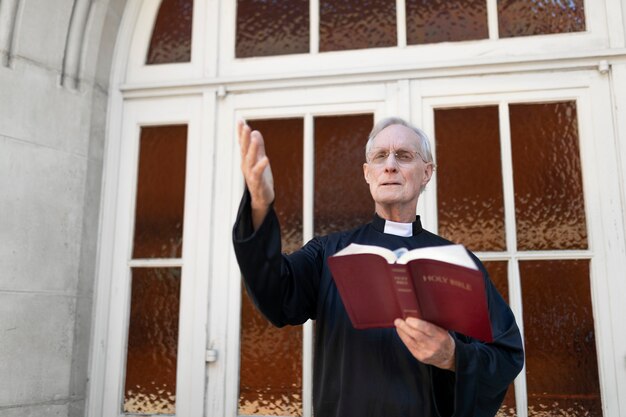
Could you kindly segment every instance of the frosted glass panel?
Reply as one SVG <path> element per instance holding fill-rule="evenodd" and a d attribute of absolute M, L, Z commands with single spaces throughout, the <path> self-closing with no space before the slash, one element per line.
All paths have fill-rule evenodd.
<path fill-rule="evenodd" d="M 508 285 L 508 273 L 507 269 L 508 261 L 484 261 L 483 264 L 487 270 L 492 281 L 497 290 L 507 303 L 509 302 Z"/>
<path fill-rule="evenodd" d="M 237 58 L 291 54 L 309 52 L 309 0 L 237 0 L 236 56 Z"/>
<path fill-rule="evenodd" d="M 483 263 L 488 272 L 491 279 L 499 293 L 500 293 L 506 302 L 509 303 L 508 274 L 508 261 L 485 261 Z M 514 383 L 511 383 L 508 389 L 502 405 L 497 413 L 497 417 L 512 417 L 517 415 L 514 387 Z"/>
<path fill-rule="evenodd" d="M 362 166 L 365 161 L 365 146 L 368 135 L 373 125 L 373 114 L 362 115 L 315 117 L 315 184 L 314 207 L 314 233 L 318 236 L 341 230 L 347 230 L 371 221 L 374 213 L 374 204 L 363 176 Z"/>
<path fill-rule="evenodd" d="M 589 260 L 555 260 L 551 261 L 520 261 L 520 270 L 523 299 L 523 315 L 525 339 L 529 416 L 602 416 L 595 341 L 595 333 L 590 291 Z"/>
<path fill-rule="evenodd" d="M 473 251 L 497 251 L 506 249 L 504 221 L 504 214 L 498 112 L 497 106 L 437 109 L 435 113 L 435 140 L 437 171 L 437 198 L 439 234 L 453 241 L 462 243 Z"/>
<path fill-rule="evenodd" d="M 181 273 L 180 268 L 133 268 L 131 280 L 132 284 L 129 325 L 123 412 L 128 413 L 155 414 L 174 414 L 176 402 L 176 379 Z"/>
<path fill-rule="evenodd" d="M 407 41 L 408 45 L 483 39 L 488 37 L 486 0 L 447 0 L 443 1 L 423 0 L 406 0 Z"/>
<path fill-rule="evenodd" d="M 133 258 L 180 258 L 182 253 L 187 139 L 187 125 L 182 125 L 166 126 L 142 127 L 140 136 L 139 163 L 137 182 L 135 224 Z"/>
<path fill-rule="evenodd" d="M 255 120 L 248 122 L 252 129 L 258 130 L 264 135 L 266 151 L 271 163 L 276 194 L 274 207 L 277 213 L 281 226 L 283 252 L 291 252 L 300 248 L 303 244 L 303 221 L 302 217 L 303 175 L 303 135 L 304 123 L 302 118 L 294 119 Z"/>
<path fill-rule="evenodd" d="M 396 0 L 320 0 L 320 9 L 319 50 L 323 52 L 356 49 L 397 46 L 396 14 Z"/>
<path fill-rule="evenodd" d="M 509 105 L 512 148 L 518 249 L 523 250 L 577 249 L 587 249 L 587 233 L 580 156 L 576 103 L 571 101 L 556 103 L 519 104 Z"/>
<path fill-rule="evenodd" d="M 190 62 L 191 58 L 192 25 L 193 5 L 193 0 L 163 0 L 160 7 L 154 26 L 149 48 L 146 62 L 148 65 L 155 64 Z"/>
<path fill-rule="evenodd" d="M 242 297 L 242 323 L 241 338 L 239 414 L 248 415 L 289 416 L 302 416 L 302 326 L 287 326 L 279 329 L 270 324 L 255 308 L 245 293 Z M 283 251 L 290 252 L 302 246 L 302 195 L 303 119 L 278 119 L 249 121 L 250 127 L 262 131 L 266 144 L 266 150 L 272 164 L 276 193 L 275 208 L 281 224 Z"/>
<path fill-rule="evenodd" d="M 499 37 L 503 38 L 536 35 L 585 31 L 584 0 L 498 0 Z"/>

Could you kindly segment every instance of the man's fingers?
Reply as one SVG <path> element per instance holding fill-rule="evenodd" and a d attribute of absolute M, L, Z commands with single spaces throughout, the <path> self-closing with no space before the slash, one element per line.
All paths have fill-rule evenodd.
<path fill-rule="evenodd" d="M 263 139 L 261 134 L 257 131 L 253 131 L 250 135 L 249 147 L 245 156 L 245 162 L 251 170 L 265 155 L 265 149 Z"/>
<path fill-rule="evenodd" d="M 249 126 L 242 122 L 238 122 L 238 137 L 242 159 L 243 160 L 247 155 L 249 150 L 251 130 Z"/>
<path fill-rule="evenodd" d="M 422 320 L 411 318 L 405 320 L 399 319 L 394 320 L 398 335 L 402 341 L 416 359 L 425 363 L 437 366 L 444 369 L 454 370 L 455 364 L 455 342 L 451 335 L 444 329 L 433 324 Z"/>
<path fill-rule="evenodd" d="M 256 130 L 251 132 L 250 137 L 250 143 L 256 145 L 255 150 L 255 152 L 258 156 L 257 160 L 258 159 L 259 159 L 264 156 L 265 156 L 265 149 L 264 140 L 262 134 L 258 131 Z"/>
<path fill-rule="evenodd" d="M 236 123 L 236 131 L 239 142 L 241 145 L 241 139 L 243 128 L 243 127 L 245 124 L 245 123 L 242 119 L 238 119 Z"/>
<path fill-rule="evenodd" d="M 435 335 L 437 331 L 437 327 L 426 321 L 415 318 L 410 317 L 405 320 L 397 319 L 395 322 L 396 327 L 404 329 L 404 331 L 410 334 L 416 332 L 418 332 L 427 336 L 431 337 Z"/>
<path fill-rule="evenodd" d="M 269 159 L 267 156 L 263 156 L 252 168 L 252 174 L 256 177 L 260 177 L 263 173 L 266 168 L 269 164 Z"/>

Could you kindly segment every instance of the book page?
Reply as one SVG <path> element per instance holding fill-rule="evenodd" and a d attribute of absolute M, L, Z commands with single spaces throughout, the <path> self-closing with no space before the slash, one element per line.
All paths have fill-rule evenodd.
<path fill-rule="evenodd" d="M 398 259 L 397 263 L 401 264 L 405 264 L 414 259 L 430 259 L 449 263 L 477 270 L 478 268 L 473 260 L 469 255 L 463 245 L 446 245 L 444 246 L 438 246 L 415 249 L 409 251 L 403 255 Z"/>
<path fill-rule="evenodd" d="M 378 255 L 384 258 L 388 263 L 392 264 L 396 262 L 396 256 L 393 251 L 382 247 L 371 245 L 365 245 L 352 243 L 346 247 L 338 252 L 334 256 L 341 256 L 357 254 L 371 254 Z"/>

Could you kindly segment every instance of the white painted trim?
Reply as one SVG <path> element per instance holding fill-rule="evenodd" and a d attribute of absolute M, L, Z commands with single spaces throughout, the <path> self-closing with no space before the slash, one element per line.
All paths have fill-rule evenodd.
<path fill-rule="evenodd" d="M 436 194 L 438 178 L 436 166 L 437 160 L 435 141 L 434 108 L 425 103 L 421 95 L 421 82 L 415 81 L 411 83 L 411 101 L 414 107 L 412 121 L 428 135 L 430 142 L 433 159 L 435 162 L 435 170 L 430 180 L 422 194 L 418 200 L 417 211 L 421 215 L 420 219 L 424 229 L 436 233 L 438 228 L 437 193 Z"/>
<path fill-rule="evenodd" d="M 239 375 L 239 334 L 232 330 L 240 328 L 240 305 L 241 283 L 240 274 L 231 243 L 232 237 L 231 233 L 243 189 L 238 150 L 234 133 L 235 114 L 232 110 L 232 97 L 227 96 L 217 101 L 213 137 L 221 139 L 215 141 L 215 152 L 211 161 L 213 166 L 213 196 L 220 196 L 219 200 L 213 199 L 213 214 L 211 238 L 216 243 L 211 246 L 210 257 L 210 275 L 214 277 L 211 281 L 208 310 L 209 322 L 208 330 L 209 338 L 208 347 L 218 351 L 218 360 L 208 365 L 207 370 L 208 381 L 205 401 L 206 416 L 235 416 L 237 412 L 238 384 L 228 383 L 227 375 Z M 225 401 L 232 397 L 235 401 Z"/>
<path fill-rule="evenodd" d="M 303 239 L 302 245 L 314 237 L 314 188 L 315 162 L 314 119 L 312 114 L 308 113 L 304 115 L 303 148 Z"/>
<path fill-rule="evenodd" d="M 303 159 L 304 157 L 303 169 L 303 245 L 314 237 L 314 198 L 315 164 L 314 118 L 312 114 L 308 113 L 304 117 L 303 148 Z M 313 342 L 314 338 L 312 321 L 308 320 L 303 326 L 302 390 L 303 412 L 303 417 L 311 417 L 313 410 Z"/>
<path fill-rule="evenodd" d="M 619 415 L 621 394 L 626 388 L 619 364 L 623 363 L 625 330 L 617 327 L 617 317 L 624 316 L 623 300 L 618 300 L 625 292 L 616 292 L 613 288 L 624 288 L 623 272 L 626 268 L 624 237 L 624 224 L 623 203 L 614 199 L 620 193 L 620 185 L 615 175 L 618 165 L 610 104 L 610 85 L 606 76 L 596 71 L 581 71 L 574 73 L 568 72 L 565 78 L 560 73 L 546 74 L 520 74 L 485 77 L 472 77 L 414 82 L 413 91 L 422 96 L 413 98 L 414 102 L 420 99 L 423 103 L 424 126 L 432 133 L 434 108 L 496 104 L 500 105 L 501 143 L 505 200 L 505 214 L 508 251 L 501 253 L 478 253 L 487 260 L 509 260 L 509 283 L 511 307 L 523 329 L 521 295 L 517 264 L 519 260 L 540 259 L 591 259 L 591 286 L 600 378 L 604 415 Z M 513 200 L 512 165 L 510 158 L 510 134 L 503 121 L 508 119 L 508 103 L 562 101 L 573 100 L 577 101 L 581 159 L 589 244 L 589 250 L 516 252 Z M 518 415 L 525 416 L 527 412 L 525 400 L 525 378 L 522 374 L 516 382 Z"/>
<path fill-rule="evenodd" d="M 220 0 L 211 0 L 214 1 L 218 1 L 220 5 L 219 10 L 219 47 L 218 51 L 219 61 L 219 65 L 217 71 L 218 74 L 225 74 L 222 68 L 224 64 L 222 62 L 231 62 L 236 60 L 235 56 L 236 46 L 236 27 L 237 23 L 236 18 L 236 1 Z"/>
<path fill-rule="evenodd" d="M 203 94 L 200 107 L 198 141 L 196 162 L 197 166 L 197 178 L 196 190 L 192 192 L 197 196 L 196 213 L 190 214 L 197 232 L 196 240 L 192 243 L 196 251 L 194 258 L 196 262 L 193 287 L 193 308 L 190 312 L 192 317 L 191 353 L 190 357 L 192 363 L 189 378 L 189 412 L 188 416 L 205 416 L 205 402 L 207 367 L 205 361 L 205 353 L 207 349 L 213 349 L 212 344 L 208 336 L 209 312 L 211 306 L 209 302 L 215 275 L 211 274 L 210 266 L 213 262 L 210 250 L 212 246 L 217 244 L 213 239 L 211 231 L 215 221 L 213 215 L 214 207 L 216 203 L 213 192 L 215 171 L 211 162 L 215 160 L 216 144 L 212 139 L 215 135 L 216 94 L 212 91 L 208 91 Z"/>
<path fill-rule="evenodd" d="M 319 0 L 309 0 L 309 35 L 310 39 L 309 46 L 309 50 L 311 55 L 317 55 L 319 52 L 319 26 L 320 22 L 319 7 Z"/>
<path fill-rule="evenodd" d="M 203 101 L 203 97 L 186 98 L 182 104 L 189 115 L 187 153 L 187 163 L 185 201 L 183 258 L 179 329 L 176 414 L 182 416 L 202 416 L 203 408 L 205 376 L 206 326 L 207 320 L 206 309 L 209 276 L 200 276 L 197 266 L 203 267 L 204 259 L 198 249 L 207 247 L 210 237 L 206 235 L 200 235 L 199 222 L 203 215 L 211 215 L 205 192 L 210 192 L 210 188 L 203 190 L 200 185 L 204 183 L 201 173 L 207 169 L 204 165 L 206 154 L 210 154 L 211 142 L 207 143 L 202 134 L 207 120 L 202 117 L 205 110 L 203 103 L 210 106 L 211 102 Z M 159 100 L 159 107 L 164 106 L 167 117 L 172 117 L 173 107 Z M 165 117 L 161 116 L 159 123 Z M 200 204 L 201 199 L 205 204 Z"/>
<path fill-rule="evenodd" d="M 203 7 L 205 15 L 202 22 L 198 24 L 204 27 L 201 29 L 204 31 L 201 38 L 192 38 L 192 47 L 203 48 L 202 56 L 204 56 L 202 77 L 211 79 L 217 77 L 220 57 L 220 30 L 219 32 L 220 23 L 219 19 L 221 2 L 217 0 L 204 0 Z M 197 39 L 204 39 L 204 44 L 195 40 Z M 196 5 L 194 2 L 194 9 Z"/>
<path fill-rule="evenodd" d="M 192 27 L 191 61 L 187 63 L 179 63 L 152 65 L 146 65 L 146 59 L 154 25 L 162 0 L 143 0 L 140 11 L 136 16 L 136 20 L 128 57 L 128 64 L 126 78 L 126 82 L 130 83 L 145 82 L 158 82 L 164 80 L 188 80 L 194 78 L 201 78 L 203 73 L 203 67 L 206 60 L 205 55 L 205 44 L 193 40 L 204 39 L 207 13 L 207 2 L 203 0 L 194 0 L 193 8 Z"/>
<path fill-rule="evenodd" d="M 499 130 L 500 135 L 501 163 L 503 186 L 504 219 L 505 223 L 505 234 L 507 253 L 511 255 L 507 263 L 507 280 L 509 303 L 519 328 L 523 341 L 524 339 L 523 303 L 519 267 L 519 259 L 530 254 L 517 252 L 517 234 L 515 216 L 515 204 L 512 150 L 509 118 L 509 103 L 502 99 L 498 104 Z M 528 406 L 526 372 L 526 362 L 514 382 L 516 408 L 518 417 L 528 417 Z"/>
<path fill-rule="evenodd" d="M 303 68 L 307 69 L 308 77 L 325 72 L 342 73 L 363 69 L 375 70 L 382 65 L 385 69 L 416 65 L 429 67 L 472 66 L 486 58 L 500 62 L 512 60 L 527 60 L 534 55 L 548 59 L 570 53 L 573 41 L 577 46 L 576 50 L 584 56 L 593 55 L 600 51 L 606 51 L 610 44 L 613 48 L 624 47 L 624 32 L 619 17 L 622 11 L 619 0 L 606 0 L 602 2 L 586 2 L 586 32 L 558 34 L 502 39 L 497 39 L 497 8 L 495 0 L 487 0 L 489 39 L 473 41 L 440 43 L 421 45 L 406 45 L 405 0 L 396 0 L 398 47 L 319 53 L 319 0 L 310 1 L 310 53 L 264 57 L 235 59 L 236 18 L 236 2 L 220 0 L 194 0 L 192 63 L 146 66 L 144 62 L 160 0 L 143 0 L 141 14 L 136 16 L 136 32 L 133 37 L 127 77 L 128 84 L 177 80 L 183 83 L 201 80 L 205 77 L 240 77 L 248 75 L 255 79 L 273 76 L 288 78 L 301 73 Z M 208 39 L 199 43 L 197 39 Z M 607 18 L 609 22 L 609 28 L 607 33 Z"/>
<path fill-rule="evenodd" d="M 139 268 L 144 267 L 148 268 L 171 267 L 180 267 L 184 264 L 182 258 L 163 259 L 159 258 L 153 259 L 131 259 L 128 263 L 129 268 Z"/>
<path fill-rule="evenodd" d="M 606 24 L 607 16 L 613 23 L 611 27 L 611 39 L 623 38 L 623 31 L 616 17 L 621 9 L 619 0 L 605 0 L 606 4 L 599 2 L 587 2 L 586 7 L 587 32 L 514 38 L 497 40 L 489 39 L 477 41 L 422 45 L 413 45 L 409 47 L 379 48 L 318 54 L 312 49 L 312 53 L 281 56 L 234 59 L 236 16 L 236 2 L 212 0 L 208 1 L 194 0 L 194 40 L 208 38 L 211 45 L 219 44 L 222 48 L 219 52 L 217 46 L 208 51 L 197 51 L 199 42 L 193 42 L 193 62 L 216 63 L 218 55 L 221 68 L 219 72 L 213 65 L 207 65 L 205 75 L 241 76 L 253 67 L 253 79 L 264 78 L 273 73 L 280 78 L 290 78 L 292 74 L 302 74 L 302 68 L 307 68 L 307 78 L 319 72 L 345 73 L 358 69 L 376 70 L 383 61 L 385 70 L 410 65 L 444 68 L 451 65 L 465 67 L 478 65 L 486 59 L 496 62 L 508 62 L 515 60 L 551 59 L 571 54 L 572 38 L 576 38 L 576 52 L 583 56 L 594 55 L 601 51 L 605 51 L 608 45 Z M 137 31 L 134 35 L 128 81 L 134 83 L 139 82 L 144 83 L 148 80 L 179 80 L 184 83 L 191 80 L 197 81 L 202 71 L 185 69 L 185 64 L 159 65 L 154 68 L 142 68 L 152 28 L 152 23 L 157 13 L 159 0 L 144 0 L 144 11 L 137 19 Z M 318 0 L 313 0 L 310 7 L 311 19 L 311 44 L 315 43 L 317 33 L 315 20 L 319 9 Z M 497 8 L 494 0 L 488 0 L 489 28 L 497 28 Z M 397 0 L 398 18 L 401 14 L 403 0 Z M 231 66 L 242 69 L 233 72 Z M 612 47 L 619 47 L 619 43 L 613 42 Z M 205 34 L 202 28 L 209 28 Z M 200 55 L 206 55 L 204 61 Z M 356 68 L 354 62 L 360 62 Z"/>
<path fill-rule="evenodd" d="M 220 64 L 219 74 L 239 77 L 253 72 L 256 77 L 263 75 L 278 74 L 282 77 L 298 72 L 305 68 L 309 71 L 322 71 L 341 72 L 357 68 L 379 68 L 382 62 L 387 67 L 407 65 L 418 62 L 422 64 L 439 65 L 447 65 L 462 61 L 464 66 L 470 65 L 466 61 L 487 56 L 499 59 L 505 59 L 509 57 L 526 57 L 537 54 L 551 56 L 571 50 L 572 43 L 577 44 L 577 50 L 589 53 L 594 50 L 607 48 L 609 44 L 606 26 L 606 11 L 603 3 L 586 1 L 586 17 L 587 31 L 583 32 L 545 35 L 500 39 L 489 39 L 459 42 L 448 42 L 431 44 L 334 52 L 294 54 L 268 57 L 234 58 L 234 39 L 225 39 L 225 45 L 228 49 L 224 55 L 225 59 Z M 235 6 L 222 9 L 221 22 L 234 22 L 236 10 Z M 493 13 L 488 18 L 489 26 L 493 27 Z M 492 28 L 489 35 L 494 36 Z M 230 32 L 223 31 L 228 37 Z M 488 11 L 492 12 L 493 4 Z"/>
<path fill-rule="evenodd" d="M 235 120 L 242 118 L 247 120 L 271 118 L 300 117 L 304 120 L 303 138 L 304 142 L 303 187 L 303 240 L 307 241 L 313 237 L 314 149 L 314 116 L 360 114 L 368 112 L 373 113 L 375 118 L 385 116 L 384 109 L 388 104 L 385 85 L 361 85 L 333 88 L 310 89 L 259 93 L 227 95 L 219 120 L 224 121 L 220 129 L 220 137 L 234 137 Z M 216 396 L 226 403 L 221 407 L 213 404 L 212 408 L 207 407 L 208 412 L 215 411 L 217 415 L 237 415 L 238 407 L 239 366 L 240 343 L 239 336 L 241 303 L 240 296 L 241 286 L 240 273 L 230 246 L 227 254 L 223 250 L 221 256 L 230 264 L 227 268 L 221 267 L 221 276 L 227 276 L 226 280 L 231 283 L 227 304 L 223 303 L 216 314 L 226 316 L 232 324 L 224 331 L 228 356 L 226 365 L 220 369 L 220 373 L 210 373 L 208 385 L 213 386 L 211 380 L 215 378 L 225 382 L 224 390 L 215 386 L 208 396 Z M 243 182 L 239 168 L 238 148 L 232 140 L 231 145 L 220 144 L 222 157 L 216 169 L 217 173 L 223 172 L 237 182 L 235 187 L 231 183 L 228 188 L 216 189 L 216 193 L 231 203 L 229 228 L 233 223 L 243 187 Z M 312 416 L 313 323 L 309 321 L 303 326 L 303 415 Z M 211 324 L 212 333 L 216 325 Z M 225 164 L 229 164 L 230 169 L 226 169 Z"/>
<path fill-rule="evenodd" d="M 493 41 L 497 41 L 499 37 L 498 9 L 497 8 L 497 0 L 487 0 L 487 11 L 488 27 L 489 39 Z"/>
<path fill-rule="evenodd" d="M 314 326 L 313 321 L 309 320 L 303 324 L 303 370 L 302 374 L 303 382 L 303 417 L 313 417 L 313 381 L 314 345 Z"/>
<path fill-rule="evenodd" d="M 105 384 L 103 409 L 103 416 L 118 416 L 121 412 L 123 395 L 124 367 L 127 335 L 127 331 L 122 330 L 126 324 L 129 315 L 130 293 L 130 269 L 127 262 L 131 257 L 132 227 L 133 213 L 135 202 L 133 198 L 135 187 L 137 171 L 132 169 L 138 157 L 138 149 L 140 129 L 133 121 L 137 117 L 129 108 L 123 116 L 121 137 L 128 140 L 121 142 L 121 152 L 119 162 L 120 181 L 117 185 L 117 205 L 115 209 L 117 220 L 113 226 L 115 231 L 113 241 L 107 243 L 114 245 L 112 263 L 112 274 L 109 279 L 111 283 L 111 300 L 116 300 L 111 306 L 109 313 L 109 327 L 107 331 L 108 346 L 105 353 L 107 365 L 105 377 Z"/>
<path fill-rule="evenodd" d="M 523 343 L 525 343 L 524 336 L 523 307 L 522 298 L 521 281 L 519 269 L 519 258 L 512 258 L 507 265 L 507 269 L 510 307 L 513 312 L 520 331 Z M 515 379 L 514 384 L 515 397 L 517 417 L 528 417 L 528 411 L 527 385 L 526 372 L 526 362 L 524 362 L 522 369 Z"/>
<path fill-rule="evenodd" d="M 401 49 L 407 47 L 407 35 L 406 12 L 406 0 L 396 0 L 396 11 L 397 43 L 397 47 Z"/>
<path fill-rule="evenodd" d="M 105 384 L 102 409 L 105 416 L 119 415 L 123 398 L 130 291 L 130 268 L 134 263 L 143 266 L 180 265 L 182 275 L 180 299 L 177 371 L 176 414 L 187 416 L 202 416 L 204 391 L 204 361 L 206 316 L 205 312 L 207 279 L 199 279 L 196 271 L 197 261 L 197 249 L 201 247 L 196 218 L 200 205 L 198 201 L 201 163 L 201 114 L 202 102 L 200 97 L 182 97 L 168 99 L 137 101 L 126 104 L 119 140 L 121 144 L 119 165 L 120 173 L 117 185 L 117 198 L 115 236 L 109 244 L 114 246 L 112 260 L 111 293 L 107 339 Z M 131 258 L 140 126 L 175 124 L 187 123 L 187 162 L 183 243 L 183 259 L 130 262 Z M 201 305 L 201 314 L 195 314 Z"/>
<path fill-rule="evenodd" d="M 623 298 L 626 291 L 623 273 L 626 269 L 626 247 L 624 235 L 623 208 L 619 199 L 620 184 L 616 175 L 618 171 L 618 159 L 610 108 L 610 85 L 607 77 L 597 74 L 589 91 L 586 105 L 589 112 L 594 112 L 594 120 L 580 128 L 594 134 L 593 152 L 588 155 L 593 158 L 588 165 L 594 167 L 595 180 L 585 184 L 587 190 L 594 187 L 600 197 L 596 202 L 589 200 L 585 204 L 598 204 L 599 216 L 597 220 L 602 227 L 603 234 L 593 238 L 593 252 L 599 256 L 592 260 L 592 298 L 594 305 L 594 316 L 601 325 L 596 331 L 596 343 L 601 364 L 600 368 L 603 408 L 606 416 L 619 415 L 624 409 L 626 396 L 619 394 L 626 392 L 626 375 L 624 371 L 626 330 L 623 321 L 626 311 Z"/>
<path fill-rule="evenodd" d="M 620 93 L 626 91 L 626 63 L 622 64 L 613 64 L 608 75 L 610 84 L 611 96 L 611 107 L 613 111 L 613 119 L 615 143 L 617 150 L 619 177 L 621 180 L 620 195 L 621 205 L 626 208 L 626 94 Z M 626 210 L 624 210 L 622 222 L 626 225 Z"/>
<path fill-rule="evenodd" d="M 606 23 L 610 46 L 612 48 L 623 48 L 626 44 L 626 29 L 624 26 L 626 23 L 626 18 L 624 14 L 626 11 L 626 5 L 624 5 L 623 1 L 617 0 L 605 0 L 606 14 L 607 23 Z"/>
<path fill-rule="evenodd" d="M 141 4 L 141 0 L 128 0 L 120 25 L 119 32 L 113 55 L 113 62 L 111 72 L 111 86 L 109 95 L 106 136 L 107 136 L 104 155 L 102 188 L 99 224 L 99 235 L 96 266 L 96 276 L 93 313 L 94 321 L 91 334 L 91 346 L 89 362 L 89 383 L 86 407 L 86 414 L 90 417 L 104 416 L 105 394 L 107 389 L 106 376 L 109 363 L 106 358 L 109 345 L 109 318 L 111 311 L 112 284 L 109 278 L 113 274 L 115 239 L 115 227 L 117 215 L 119 171 L 121 154 L 121 143 L 116 139 L 122 135 L 123 103 L 122 93 L 118 88 L 123 79 L 126 67 L 130 38 Z"/>
<path fill-rule="evenodd" d="M 470 59 L 459 59 L 448 62 L 431 62 L 416 60 L 402 64 L 389 63 L 375 66 L 357 66 L 346 69 L 316 68 L 301 66 L 296 70 L 277 74 L 223 74 L 211 79 L 167 80 L 160 82 L 140 82 L 125 84 L 121 87 L 127 98 L 139 95 L 160 95 L 190 93 L 189 89 L 195 90 L 207 87 L 225 86 L 229 92 L 248 92 L 256 90 L 270 90 L 311 86 L 345 85 L 372 82 L 394 81 L 400 79 L 438 79 L 449 77 L 502 74 L 552 70 L 569 70 L 596 69 L 600 61 L 605 60 L 611 62 L 626 62 L 626 49 L 603 49 L 584 50 L 577 48 L 550 54 L 534 54 L 521 57 L 516 56 L 494 57 L 488 54 Z"/>
<path fill-rule="evenodd" d="M 218 0 L 195 1 L 192 64 L 173 64 L 148 73 L 128 60 L 145 55 L 158 0 L 128 0 L 117 40 L 112 71 L 100 217 L 96 284 L 90 358 L 90 383 L 86 409 L 89 416 L 104 415 L 105 373 L 113 365 L 105 353 L 109 347 L 126 342 L 108 338 L 109 317 L 128 313 L 111 311 L 111 301 L 124 287 L 112 286 L 115 226 L 120 220 L 117 214 L 120 173 L 123 103 L 137 100 L 195 95 L 203 97 L 200 136 L 209 142 L 200 144 L 199 160 L 212 162 L 198 167 L 197 217 L 196 272 L 198 290 L 193 301 L 193 348 L 189 355 L 195 363 L 202 352 L 199 340 L 209 334 L 206 346 L 218 350 L 218 362 L 195 368 L 190 375 L 193 380 L 206 372 L 205 416 L 235 416 L 237 412 L 237 382 L 227 375 L 238 378 L 240 291 L 239 271 L 230 243 L 231 229 L 243 186 L 239 169 L 237 146 L 232 139 L 235 114 L 264 117 L 362 113 L 374 109 L 376 120 L 391 114 L 401 114 L 433 133 L 431 105 L 455 100 L 466 105 L 481 103 L 488 95 L 493 105 L 514 96 L 522 101 L 537 99 L 538 90 L 558 100 L 565 89 L 572 89 L 571 100 L 584 96 L 578 89 L 593 89 L 582 101 L 592 103 L 593 113 L 614 111 L 614 123 L 599 123 L 596 116 L 580 125 L 608 141 L 593 161 L 583 163 L 603 170 L 594 181 L 586 181 L 585 190 L 607 181 L 606 199 L 622 194 L 621 200 L 601 205 L 599 219 L 592 219 L 587 223 L 602 221 L 602 230 L 610 234 L 610 239 L 598 241 L 590 234 L 590 241 L 608 254 L 606 259 L 595 257 L 592 275 L 601 277 L 593 286 L 595 307 L 599 299 L 606 305 L 593 312 L 604 325 L 601 350 L 612 343 L 614 355 L 601 366 L 602 380 L 612 380 L 606 373 L 615 372 L 615 390 L 602 386 L 610 404 L 604 415 L 622 415 L 626 409 L 626 372 L 622 372 L 626 358 L 626 333 L 618 319 L 626 316 L 626 304 L 619 298 L 626 294 L 626 280 L 617 279 L 619 271 L 626 271 L 624 241 L 626 214 L 620 209 L 626 205 L 624 194 L 626 150 L 618 132 L 626 132 L 626 92 L 626 54 L 623 23 L 626 13 L 620 0 L 588 3 L 588 33 L 494 40 L 493 28 L 498 22 L 490 15 L 490 40 L 404 47 L 399 41 L 399 47 L 332 53 L 314 53 L 289 56 L 234 60 L 235 1 Z M 431 183 L 419 201 L 418 212 L 423 213 L 425 227 L 436 231 L 436 182 Z M 606 108 L 604 87 L 588 69 L 595 70 L 602 59 L 612 64 L 611 81 L 614 108 Z M 551 259 L 553 252 L 514 255 L 510 266 L 519 259 Z M 589 258 L 596 255 L 588 250 L 558 253 L 561 258 Z M 500 254 L 478 253 L 482 259 L 500 259 Z M 199 54 L 197 39 L 209 39 Z M 205 385 L 192 386 L 194 399 Z M 198 415 L 200 408 L 195 402 L 189 415 Z M 215 94 L 221 87 L 227 94 L 222 98 Z M 311 0 L 311 7 L 319 10 L 318 0 Z M 497 1 L 487 0 L 492 10 Z M 208 292 L 208 307 L 202 296 Z M 509 278 L 520 282 L 510 271 Z M 202 327 L 202 316 L 209 320 Z M 521 291 L 511 286 L 513 293 Z"/>

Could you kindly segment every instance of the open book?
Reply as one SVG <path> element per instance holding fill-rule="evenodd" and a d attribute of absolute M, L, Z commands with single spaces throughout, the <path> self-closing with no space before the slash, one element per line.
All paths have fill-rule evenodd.
<path fill-rule="evenodd" d="M 487 342 L 492 342 L 492 332 L 488 313 L 483 275 L 462 245 L 451 245 L 422 248 L 411 250 L 401 249 L 394 251 L 380 247 L 353 243 L 329 258 L 328 263 L 341 297 L 354 327 L 360 329 L 379 327 L 393 327 L 393 321 L 397 318 L 417 317 L 447 329 Z"/>

